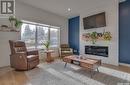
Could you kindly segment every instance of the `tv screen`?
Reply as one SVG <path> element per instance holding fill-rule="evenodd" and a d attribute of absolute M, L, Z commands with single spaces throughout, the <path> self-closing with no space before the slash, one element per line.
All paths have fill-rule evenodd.
<path fill-rule="evenodd" d="M 87 17 L 83 18 L 83 21 L 84 29 L 89 29 L 94 28 L 105 27 L 106 25 L 105 12 L 103 12 L 101 13 Z"/>

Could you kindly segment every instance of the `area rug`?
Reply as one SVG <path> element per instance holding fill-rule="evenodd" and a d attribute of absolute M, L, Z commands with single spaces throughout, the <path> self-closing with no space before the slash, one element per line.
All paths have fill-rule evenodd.
<path fill-rule="evenodd" d="M 30 81 L 31 82 L 30 85 L 122 85 L 127 84 L 129 85 L 130 83 L 130 74 L 114 70 L 109 68 L 103 67 L 101 66 L 99 69 L 100 72 L 99 73 L 95 72 L 95 74 L 92 79 L 89 71 L 78 66 L 73 65 L 69 64 L 68 64 L 66 68 L 64 68 L 64 64 L 66 64 L 62 61 L 58 60 L 59 61 L 56 61 L 52 63 L 42 63 L 36 68 L 32 70 L 26 72 L 26 74 Z"/>

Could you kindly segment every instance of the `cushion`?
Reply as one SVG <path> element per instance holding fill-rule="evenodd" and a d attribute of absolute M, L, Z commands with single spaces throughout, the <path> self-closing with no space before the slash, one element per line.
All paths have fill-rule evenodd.
<path fill-rule="evenodd" d="M 73 53 L 70 51 L 62 51 L 62 53 Z"/>
<path fill-rule="evenodd" d="M 38 59 L 38 55 L 29 55 L 28 57 L 27 55 L 27 60 L 30 61 L 32 61 Z"/>
<path fill-rule="evenodd" d="M 15 52 L 23 52 L 27 50 L 23 47 L 16 47 L 15 50 Z"/>
<path fill-rule="evenodd" d="M 70 48 L 61 48 L 61 51 L 70 51 Z"/>

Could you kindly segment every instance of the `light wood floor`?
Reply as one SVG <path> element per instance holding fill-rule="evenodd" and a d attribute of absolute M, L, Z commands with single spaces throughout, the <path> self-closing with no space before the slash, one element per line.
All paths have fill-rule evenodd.
<path fill-rule="evenodd" d="M 121 65 L 119 66 L 115 66 L 107 64 L 103 64 L 102 66 L 106 67 L 120 71 L 128 73 L 130 73 L 130 67 L 125 66 Z"/>
<path fill-rule="evenodd" d="M 5 68 L 0 68 L 0 85 L 31 85 L 30 82 L 30 81 L 27 77 L 24 71 L 15 71 L 9 67 L 3 67 Z M 113 69 L 120 71 L 121 71 L 125 72 L 130 73 L 130 68 L 125 66 L 115 66 L 111 65 L 103 64 L 103 66 Z"/>
<path fill-rule="evenodd" d="M 28 84 L 29 82 L 29 81 L 27 77 L 24 72 L 20 71 L 22 72 L 16 71 L 15 71 L 9 67 L 4 67 L 6 68 L 1 68 L 0 71 L 0 85 L 30 85 Z"/>

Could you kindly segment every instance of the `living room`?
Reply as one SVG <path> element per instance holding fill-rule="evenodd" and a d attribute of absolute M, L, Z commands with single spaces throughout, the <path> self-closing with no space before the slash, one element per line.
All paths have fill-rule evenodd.
<path fill-rule="evenodd" d="M 0 59 L 0 85 L 73 85 L 71 84 L 80 85 L 130 85 L 130 71 L 129 42 L 129 26 L 130 0 L 69 0 L 65 1 L 57 0 L 11 0 L 0 0 L 1 7 L 0 22 Z"/>

